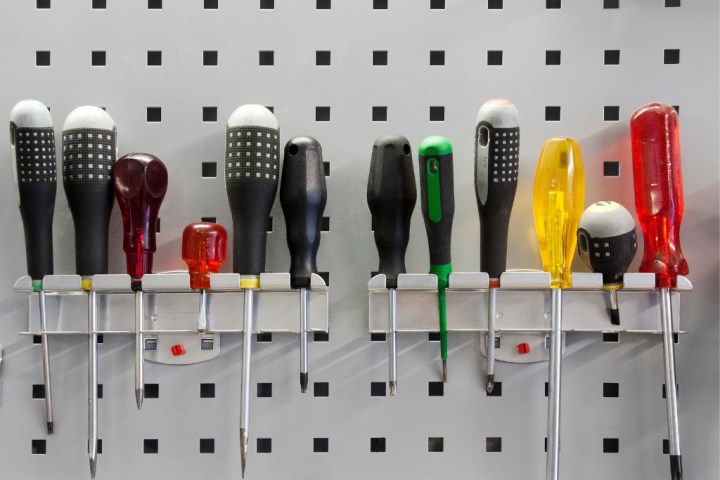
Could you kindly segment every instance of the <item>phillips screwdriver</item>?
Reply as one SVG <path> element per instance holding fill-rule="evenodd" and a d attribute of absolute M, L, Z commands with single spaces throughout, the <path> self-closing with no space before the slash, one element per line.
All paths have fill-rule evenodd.
<path fill-rule="evenodd" d="M 600 201 L 589 206 L 581 216 L 577 233 L 578 239 L 578 252 L 581 259 L 594 272 L 603 274 L 603 288 L 609 292 L 610 305 L 609 312 L 612 325 L 620 325 L 620 319 L 617 298 L 617 290 L 622 287 L 623 277 L 634 257 L 637 249 L 637 240 L 634 220 L 628 210 L 620 204 L 610 201 Z"/>
<path fill-rule="evenodd" d="M 279 171 L 279 131 L 277 118 L 266 107 L 251 104 L 238 107 L 229 118 L 226 131 L 225 174 L 226 188 L 233 221 L 233 272 L 241 274 L 240 287 L 244 292 L 243 335 L 243 355 L 241 397 L 240 440 L 242 477 L 245 471 L 249 436 L 250 370 L 252 336 L 254 325 L 253 291 L 260 286 L 259 276 L 265 268 L 267 231 L 269 216 L 277 190 Z"/>
<path fill-rule="evenodd" d="M 419 170 L 421 190 L 421 206 L 428 239 L 430 259 L 430 272 L 438 277 L 439 318 L 443 383 L 447 381 L 447 339 L 446 298 L 445 291 L 452 268 L 451 261 L 451 234 L 454 212 L 453 160 L 452 145 L 447 138 L 440 136 L 432 136 L 424 139 L 419 146 Z"/>
<path fill-rule="evenodd" d="M 411 148 L 408 139 L 402 136 L 392 135 L 378 138 L 374 143 L 371 160 L 367 191 L 367 201 L 372 217 L 374 228 L 374 238 L 378 250 L 379 262 L 378 273 L 386 275 L 386 285 L 388 289 L 389 335 L 389 382 L 390 394 L 394 396 L 397 391 L 397 357 L 396 292 L 398 275 L 406 272 L 405 255 L 409 241 L 411 217 L 416 204 L 417 196 Z"/>
<path fill-rule="evenodd" d="M 209 295 L 207 291 L 210 287 L 210 273 L 218 273 L 222 263 L 226 260 L 227 240 L 227 233 L 225 228 L 219 224 L 207 222 L 200 222 L 187 225 L 183 231 L 182 244 L 182 257 L 188 266 L 191 289 L 200 290 L 200 301 L 197 325 L 197 330 L 201 333 L 211 330 L 209 319 Z"/>
<path fill-rule="evenodd" d="M 301 360 L 300 377 L 301 392 L 306 393 L 308 382 L 308 314 L 307 310 L 308 296 L 307 291 L 311 286 L 311 273 L 317 273 L 316 259 L 321 237 L 321 223 L 327 199 L 327 194 L 321 145 L 313 137 L 301 136 L 289 140 L 285 146 L 279 197 L 287 226 L 287 241 L 291 256 L 291 288 L 299 289 L 301 318 L 300 329 L 301 346 L 300 351 Z"/>
<path fill-rule="evenodd" d="M 475 190 L 480 219 L 480 269 L 490 276 L 488 307 L 487 366 L 486 386 L 487 392 L 491 393 L 494 387 L 495 337 L 495 323 L 497 315 L 497 291 L 500 275 L 506 268 L 507 245 L 509 222 L 516 191 L 519 165 L 519 126 L 517 109 L 510 101 L 503 99 L 493 99 L 484 103 L 478 113 L 475 132 Z"/>
<path fill-rule="evenodd" d="M 47 429 L 48 434 L 52 434 L 54 428 L 47 325 L 45 293 L 43 289 L 43 276 L 53 274 L 53 256 L 52 227 L 57 181 L 55 143 L 53 121 L 48 108 L 37 100 L 23 100 L 13 107 L 10 117 L 10 139 L 13 175 L 16 192 L 24 229 L 28 273 L 32 280 L 33 291 L 38 293 L 40 321 L 40 333 L 42 348 L 44 386 Z"/>
<path fill-rule="evenodd" d="M 684 210 L 684 202 L 682 190 L 681 160 L 678 115 L 671 106 L 659 103 L 652 103 L 642 107 L 635 112 L 631 120 L 631 138 L 636 209 L 644 238 L 644 250 L 639 272 L 655 273 L 656 277 L 656 287 L 661 291 L 661 319 L 663 339 L 664 367 L 669 438 L 671 479 L 682 480 L 682 460 L 680 447 L 674 355 L 672 306 L 670 290 L 677 288 L 677 275 L 685 275 L 690 271 L 680 245 L 680 225 Z"/>
<path fill-rule="evenodd" d="M 574 139 L 563 137 L 555 137 L 545 141 L 539 159 L 534 182 L 533 209 L 536 230 L 544 270 L 550 273 L 551 289 L 551 321 L 549 373 L 547 454 L 546 476 L 547 480 L 557 480 L 559 476 L 561 364 L 562 360 L 562 289 L 571 287 L 571 266 L 577 239 L 576 233 L 584 202 L 584 173 L 579 145 Z"/>
<path fill-rule="evenodd" d="M 97 316 L 97 293 L 92 287 L 92 275 L 108 273 L 108 232 L 113 203 L 112 169 L 117 157 L 116 126 L 110 115 L 100 108 L 93 106 L 82 106 L 72 111 L 65 119 L 62 134 L 62 171 L 64 188 L 74 224 L 75 240 L 76 271 L 82 278 L 82 286 L 88 293 L 88 444 L 91 479 L 95 477 L 97 464 L 98 424 L 98 351 Z"/>
<path fill-rule="evenodd" d="M 141 280 L 144 274 L 152 272 L 153 255 L 156 250 L 156 233 L 159 210 L 167 189 L 168 181 L 167 169 L 161 160 L 153 155 L 144 153 L 130 153 L 118 159 L 113 169 L 113 180 L 115 196 L 121 211 L 123 226 L 123 249 L 126 255 L 126 266 L 135 295 L 135 393 L 138 410 L 142 407 L 144 396 L 143 366 L 144 360 L 144 338 L 143 334 L 144 314 L 143 294 Z"/>

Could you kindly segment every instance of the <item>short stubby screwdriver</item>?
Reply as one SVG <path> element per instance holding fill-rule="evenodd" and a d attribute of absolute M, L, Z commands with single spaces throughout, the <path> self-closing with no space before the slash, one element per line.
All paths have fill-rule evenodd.
<path fill-rule="evenodd" d="M 287 227 L 287 241 L 291 256 L 290 279 L 292 288 L 299 289 L 301 318 L 300 327 L 301 349 L 300 385 L 302 394 L 306 392 L 308 383 L 308 290 L 311 286 L 311 274 L 317 273 L 316 259 L 321 237 L 321 225 L 327 198 L 324 169 L 321 145 L 313 137 L 301 136 L 289 140 L 285 146 L 279 197 Z"/>
<path fill-rule="evenodd" d="M 577 233 L 578 239 L 578 254 L 585 264 L 594 272 L 603 274 L 603 288 L 609 292 L 610 304 L 609 312 L 612 325 L 620 325 L 620 318 L 617 297 L 617 290 L 623 286 L 623 276 L 635 256 L 637 248 L 637 240 L 635 224 L 631 215 L 626 208 L 616 202 L 608 201 L 600 201 L 589 206 L 581 216 Z"/>
<path fill-rule="evenodd" d="M 683 476 L 679 432 L 673 334 L 672 304 L 670 290 L 677 288 L 677 275 L 688 275 L 689 269 L 680 245 L 680 225 L 684 211 L 682 183 L 679 122 L 677 113 L 671 106 L 660 103 L 652 103 L 642 107 L 635 112 L 630 122 L 636 211 L 644 237 L 644 250 L 639 272 L 654 273 L 656 277 L 656 286 L 661 292 L 661 324 L 662 329 L 671 475 L 672 480 L 681 480 Z"/>
<path fill-rule="evenodd" d="M 72 111 L 65 119 L 62 134 L 62 173 L 65 192 L 74 223 L 76 271 L 82 278 L 83 289 L 88 292 L 88 439 L 91 478 L 95 477 L 97 465 L 98 441 L 98 345 L 97 322 L 97 294 L 92 285 L 92 275 L 108 273 L 108 244 L 109 226 L 113 203 L 112 170 L 117 157 L 117 133 L 115 123 L 110 115 L 101 108 L 93 106 L 82 106 Z"/>
<path fill-rule="evenodd" d="M 432 136 L 424 139 L 419 145 L 419 170 L 421 190 L 421 206 L 428 239 L 430 262 L 430 273 L 435 274 L 438 280 L 439 326 L 441 347 L 442 375 L 443 382 L 447 382 L 447 358 L 448 354 L 446 308 L 446 296 L 445 291 L 448 285 L 449 276 L 452 271 L 451 258 L 451 234 L 454 215 L 454 193 L 452 145 L 447 138 L 440 136 Z"/>
<path fill-rule="evenodd" d="M 57 182 L 55 142 L 53 120 L 47 107 L 37 100 L 23 100 L 13 107 L 10 117 L 10 137 L 13 177 L 25 234 L 25 242 L 28 273 L 32 280 L 33 291 L 38 293 L 40 320 L 40 334 L 42 349 L 44 388 L 47 429 L 48 434 L 52 434 L 54 429 L 49 351 L 47 328 L 45 293 L 43 289 L 43 276 L 53 274 L 53 253 L 52 228 Z"/>
<path fill-rule="evenodd" d="M 130 153 L 118 159 L 113 170 L 113 181 L 116 199 L 121 210 L 123 226 L 123 249 L 126 255 L 126 266 L 135 295 L 135 394 L 138 410 L 142 407 L 144 396 L 144 338 L 143 334 L 144 320 L 144 310 L 142 284 L 143 274 L 152 273 L 153 256 L 156 249 L 156 234 L 159 210 L 167 190 L 168 182 L 167 169 L 161 160 L 153 155 L 144 153 Z"/>
<path fill-rule="evenodd" d="M 210 323 L 210 296 L 207 291 L 210 287 L 210 273 L 218 273 L 227 256 L 227 231 L 222 225 L 208 222 L 191 223 L 183 230 L 182 245 L 182 257 L 188 267 L 191 288 L 200 291 L 200 301 L 197 325 L 198 332 L 203 333 L 212 330 Z"/>
<path fill-rule="evenodd" d="M 408 245 L 411 219 L 417 200 L 417 194 L 411 148 L 407 138 L 397 135 L 378 137 L 373 146 L 367 189 L 367 201 L 372 217 L 374 236 L 379 258 L 378 274 L 385 274 L 388 293 L 388 300 L 389 387 L 391 396 L 396 395 L 398 386 L 397 359 L 396 293 L 398 274 L 406 273 L 405 256 Z"/>
<path fill-rule="evenodd" d="M 229 118 L 226 131 L 225 172 L 226 189 L 233 221 L 233 272 L 241 274 L 240 287 L 244 292 L 243 335 L 243 359 L 242 372 L 240 434 L 241 466 L 243 478 L 245 472 L 248 444 L 252 334 L 254 327 L 254 291 L 260 287 L 259 277 L 265 268 L 267 233 L 269 217 L 278 186 L 280 156 L 278 120 L 265 106 L 249 104 L 237 108 Z"/>
<path fill-rule="evenodd" d="M 557 480 L 559 476 L 561 374 L 562 356 L 562 289 L 570 288 L 572 284 L 570 268 L 576 247 L 578 223 L 583 210 L 585 188 L 584 173 L 580 148 L 575 140 L 567 137 L 555 137 L 545 141 L 540 155 L 534 180 L 533 211 L 538 241 L 544 270 L 550 273 L 550 285 L 552 294 L 551 305 L 550 355 L 549 364 L 547 456 L 546 473 L 547 480 Z"/>
<path fill-rule="evenodd" d="M 492 392 L 494 385 L 495 341 L 495 325 L 497 314 L 497 290 L 501 273 L 505 271 L 506 267 L 508 233 L 510 217 L 517 187 L 519 164 L 519 155 L 520 133 L 517 108 L 509 101 L 504 99 L 493 99 L 484 103 L 478 112 L 475 133 L 475 190 L 480 219 L 480 270 L 489 274 L 490 280 L 488 298 L 487 366 L 486 387 L 488 393 Z"/>

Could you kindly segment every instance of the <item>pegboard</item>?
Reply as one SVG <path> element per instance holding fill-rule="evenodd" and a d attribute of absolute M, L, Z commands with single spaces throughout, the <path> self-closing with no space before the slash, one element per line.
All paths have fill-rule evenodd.
<path fill-rule="evenodd" d="M 475 271 L 479 266 L 479 221 L 474 197 L 472 153 L 476 110 L 490 97 L 509 97 L 519 109 L 522 133 L 519 186 L 510 227 L 509 268 L 540 268 L 531 206 L 532 178 L 543 139 L 558 134 L 579 139 L 587 177 L 586 203 L 614 199 L 634 211 L 628 121 L 635 108 L 652 100 L 674 104 L 680 113 L 686 210 L 681 234 L 694 288 L 681 307 L 685 334 L 676 348 L 679 389 L 680 427 L 686 479 L 718 479 L 719 356 L 718 351 L 718 4 L 712 0 L 526 0 L 185 0 L 1 0 L 0 113 L 24 98 L 37 98 L 50 107 L 58 134 L 66 115 L 78 105 L 104 106 L 118 124 L 120 152 L 144 151 L 156 154 L 169 166 L 170 184 L 161 215 L 155 271 L 183 269 L 179 243 L 184 225 L 208 217 L 232 225 L 222 175 L 225 121 L 236 107 L 247 102 L 271 106 L 279 120 L 282 144 L 295 135 L 313 135 L 323 146 L 329 197 L 317 264 L 330 280 L 330 333 L 310 342 L 310 389 L 304 396 L 297 385 L 299 339 L 291 334 L 262 335 L 253 345 L 250 457 L 246 474 L 249 479 L 482 478 L 544 478 L 547 364 L 497 364 L 495 394 L 486 396 L 478 334 L 450 334 L 449 384 L 441 385 L 436 335 L 399 334 L 399 396 L 387 396 L 387 345 L 382 336 L 368 334 L 367 282 L 378 263 L 365 196 L 372 143 L 384 133 L 407 135 L 415 151 L 421 139 L 430 134 L 446 135 L 454 144 L 456 203 L 453 242 L 454 270 Z M 132 337 L 106 336 L 100 347 L 100 440 L 98 479 L 155 478 L 240 478 L 238 441 L 241 349 L 240 336 L 224 336 L 221 357 L 201 365 L 173 366 L 146 363 L 147 398 L 141 412 L 134 406 Z M 563 370 L 561 474 L 565 478 L 667 479 L 668 461 L 662 446 L 667 435 L 660 338 L 655 336 L 568 334 Z M 0 478 L 85 478 L 89 476 L 86 449 L 87 339 L 68 336 L 51 341 L 56 434 L 46 436 L 42 391 L 41 349 L 30 337 L 16 335 L 27 327 L 27 298 L 12 291 L 13 282 L 26 272 L 22 230 L 12 185 L 7 134 L 0 137 L 2 253 L 0 341 L 4 347 L 0 421 Z M 74 274 L 73 227 L 63 190 L 59 184 L 54 221 L 55 274 Z M 289 263 L 282 212 L 276 200 L 268 242 L 267 271 L 287 272 Z M 414 212 L 407 262 L 409 272 L 428 271 L 427 242 L 420 212 Z M 124 272 L 118 208 L 111 221 L 110 272 Z"/>

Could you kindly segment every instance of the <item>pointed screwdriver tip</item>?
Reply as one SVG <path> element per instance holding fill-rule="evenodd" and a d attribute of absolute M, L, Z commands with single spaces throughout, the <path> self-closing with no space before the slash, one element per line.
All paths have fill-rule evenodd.
<path fill-rule="evenodd" d="M 142 407 L 144 394 L 143 396 L 143 389 L 136 389 L 135 393 L 136 395 L 136 403 L 139 411 Z"/>
<path fill-rule="evenodd" d="M 397 392 L 397 382 L 393 381 L 391 381 L 390 383 L 389 381 L 390 394 L 391 396 L 395 396 Z"/>
<path fill-rule="evenodd" d="M 308 384 L 309 376 L 307 372 L 301 372 L 300 375 L 300 381 L 301 391 L 302 393 L 306 393 Z"/>
<path fill-rule="evenodd" d="M 442 371 L 443 383 L 447 383 L 447 359 L 442 359 Z"/>
<path fill-rule="evenodd" d="M 91 479 L 94 479 L 96 475 L 96 468 L 97 464 L 95 460 L 96 459 L 90 458 L 89 461 L 90 467 L 90 471 Z"/>
<path fill-rule="evenodd" d="M 486 388 L 488 394 L 492 393 L 492 392 L 494 388 L 494 375 L 487 375 L 486 380 L 487 381 Z"/>
<path fill-rule="evenodd" d="M 52 422 L 47 422 L 47 429 L 48 435 L 52 435 L 54 431 L 54 423 Z"/>
<path fill-rule="evenodd" d="M 241 473 L 243 479 L 245 475 L 246 462 L 247 452 L 247 438 L 246 433 L 244 428 L 240 428 L 240 436 L 241 458 Z"/>
<path fill-rule="evenodd" d="M 610 313 L 611 323 L 614 325 L 620 325 L 620 322 L 619 309 L 609 309 Z"/>

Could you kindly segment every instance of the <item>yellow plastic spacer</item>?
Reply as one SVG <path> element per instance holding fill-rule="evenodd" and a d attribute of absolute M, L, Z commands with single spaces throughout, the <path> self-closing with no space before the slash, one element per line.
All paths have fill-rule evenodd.
<path fill-rule="evenodd" d="M 240 281 L 240 288 L 243 289 L 259 289 L 260 287 L 260 282 L 259 278 L 241 278 Z"/>
<path fill-rule="evenodd" d="M 82 290 L 87 291 L 93 290 L 92 289 L 92 279 L 83 279 L 81 282 L 81 286 Z"/>
<path fill-rule="evenodd" d="M 603 287 L 603 290 L 609 291 L 618 290 L 623 287 L 623 284 L 621 283 L 617 283 L 615 284 L 604 285 Z"/>

